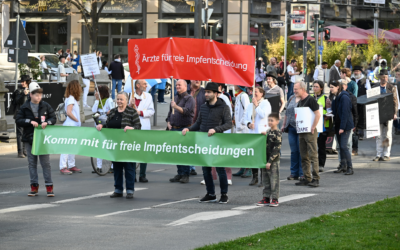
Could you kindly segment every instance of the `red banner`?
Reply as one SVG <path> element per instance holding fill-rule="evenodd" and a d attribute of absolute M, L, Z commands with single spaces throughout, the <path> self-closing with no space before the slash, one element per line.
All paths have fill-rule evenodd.
<path fill-rule="evenodd" d="M 254 82 L 255 60 L 255 51 L 254 47 L 245 45 L 234 45 L 219 43 L 212 40 L 204 39 L 180 38 L 155 38 L 151 39 L 130 39 L 128 43 L 128 59 L 130 72 L 132 79 L 154 79 L 174 77 L 176 79 L 197 80 L 210 81 L 252 87 Z"/>

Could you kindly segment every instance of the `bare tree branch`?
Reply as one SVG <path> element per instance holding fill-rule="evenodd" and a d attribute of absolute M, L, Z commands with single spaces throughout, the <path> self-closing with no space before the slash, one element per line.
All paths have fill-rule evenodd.
<path fill-rule="evenodd" d="M 82 14 L 82 15 L 89 14 L 89 13 L 84 6 L 84 5 L 79 2 L 80 1 L 74 0 L 67 0 L 68 2 L 78 8 Z"/>

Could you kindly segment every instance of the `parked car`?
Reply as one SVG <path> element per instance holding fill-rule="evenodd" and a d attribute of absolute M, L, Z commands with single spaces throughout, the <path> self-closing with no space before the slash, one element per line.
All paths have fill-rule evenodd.
<path fill-rule="evenodd" d="M 48 78 L 52 81 L 57 81 L 57 75 L 59 59 L 55 54 L 43 53 L 28 53 L 28 62 L 27 64 L 29 72 L 32 69 L 33 61 L 38 60 L 36 61 L 40 62 L 40 55 L 44 55 L 46 60 L 45 61 L 48 67 L 50 75 Z M 10 63 L 7 59 L 7 53 L 0 53 L 0 70 L 4 70 L 2 74 L 4 78 L 4 81 L 11 81 L 15 80 L 15 63 Z M 66 74 L 77 73 L 74 69 L 66 64 L 65 68 Z M 18 73 L 18 79 L 21 77 Z"/>

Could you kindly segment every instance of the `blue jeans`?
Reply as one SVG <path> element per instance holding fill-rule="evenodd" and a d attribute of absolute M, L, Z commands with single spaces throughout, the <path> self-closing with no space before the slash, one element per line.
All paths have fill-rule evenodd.
<path fill-rule="evenodd" d="M 182 176 L 185 175 L 189 176 L 190 174 L 190 166 L 182 165 L 177 165 L 177 174 Z M 185 128 L 187 127 L 181 127 L 183 128 L 176 129 L 172 128 L 171 131 L 181 131 Z"/>
<path fill-rule="evenodd" d="M 293 82 L 289 82 L 287 88 L 288 86 L 287 100 L 291 99 L 290 98 L 293 94 L 293 90 L 294 84 Z"/>
<path fill-rule="evenodd" d="M 339 135 L 339 131 L 335 131 L 336 133 L 337 138 L 339 147 L 340 147 L 340 164 L 343 166 L 352 167 L 351 153 L 350 152 L 351 147 L 349 147 L 348 142 L 349 144 L 349 139 L 351 135 L 351 130 L 348 130 Z"/>
<path fill-rule="evenodd" d="M 290 165 L 291 174 L 295 177 L 303 176 L 303 172 L 301 163 L 301 159 L 299 145 L 299 138 L 298 134 L 296 130 L 297 129 L 290 125 L 288 127 L 288 137 L 291 153 L 291 167 Z"/>
<path fill-rule="evenodd" d="M 212 168 L 210 167 L 202 167 L 204 179 L 205 181 L 207 193 L 211 195 L 215 195 L 215 187 L 214 182 L 212 176 Z M 228 183 L 225 168 L 221 167 L 216 167 L 216 170 L 218 174 L 219 178 L 220 186 L 221 190 L 221 194 L 227 194 L 228 190 Z"/>
<path fill-rule="evenodd" d="M 122 85 L 122 79 L 112 79 L 112 90 L 111 95 L 112 93 L 112 99 L 115 99 L 115 92 L 116 84 L 118 84 L 117 87 L 117 93 L 121 91 Z"/>
<path fill-rule="evenodd" d="M 164 102 L 164 99 L 165 89 L 158 89 L 158 102 Z"/>
<path fill-rule="evenodd" d="M 157 90 L 156 86 L 158 85 L 154 85 L 151 89 L 151 95 L 153 100 L 155 100 L 155 95 Z"/>
<path fill-rule="evenodd" d="M 123 174 L 125 171 L 126 192 L 127 193 L 134 193 L 135 170 L 136 163 L 130 162 L 113 162 L 114 178 L 115 193 L 123 194 Z"/>

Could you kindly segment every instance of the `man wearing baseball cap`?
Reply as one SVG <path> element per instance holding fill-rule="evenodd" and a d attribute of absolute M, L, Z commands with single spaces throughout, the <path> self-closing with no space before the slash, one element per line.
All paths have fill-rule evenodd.
<path fill-rule="evenodd" d="M 34 131 L 40 125 L 44 130 L 47 125 L 54 125 L 56 122 L 56 116 L 52 107 L 47 102 L 42 101 L 43 89 L 35 82 L 29 83 L 30 100 L 27 100 L 21 107 L 16 116 L 16 121 L 17 125 L 23 127 L 22 143 L 24 142 L 27 153 L 29 170 L 30 176 L 31 190 L 28 194 L 28 196 L 37 196 L 39 187 L 38 180 L 37 165 L 38 157 L 43 169 L 43 174 L 45 181 L 47 196 L 52 197 L 54 196 L 53 189 L 53 184 L 51 176 L 51 172 L 50 159 L 49 155 L 42 155 L 38 156 L 32 154 L 32 146 Z"/>

